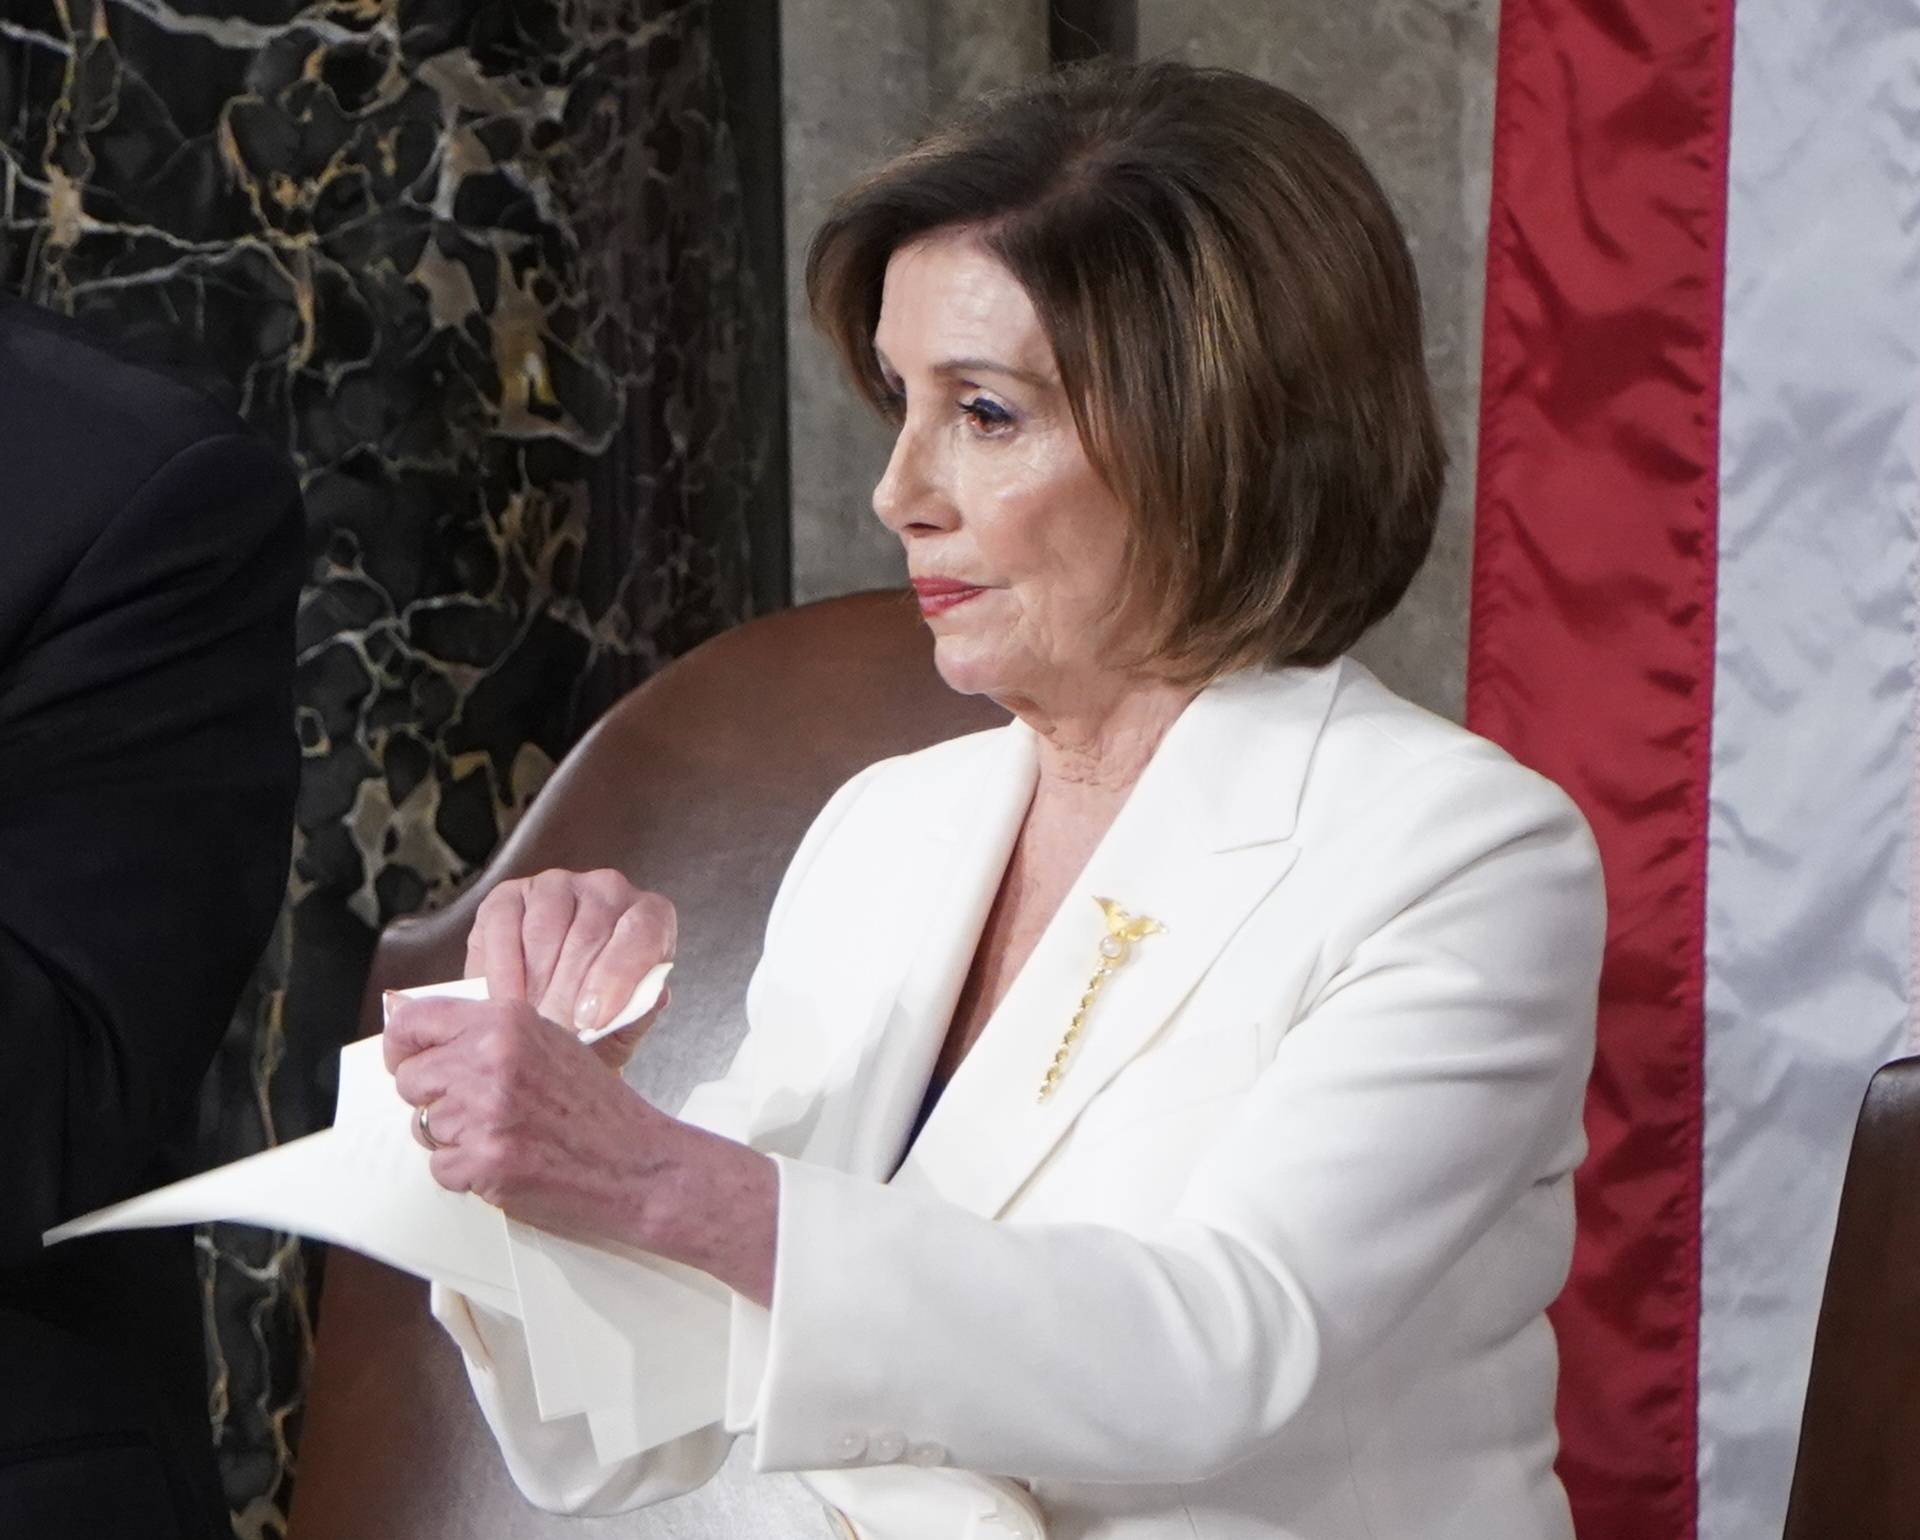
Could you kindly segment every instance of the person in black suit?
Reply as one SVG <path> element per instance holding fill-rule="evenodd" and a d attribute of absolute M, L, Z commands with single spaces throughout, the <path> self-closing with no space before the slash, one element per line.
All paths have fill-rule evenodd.
<path fill-rule="evenodd" d="M 7 1540 L 197 1540 L 230 1532 L 210 1446 L 200 1302 L 190 1234 L 183 1229 L 117 1234 L 41 1251 L 40 1232 L 63 1219 L 182 1176 L 198 1088 L 244 982 L 269 936 L 285 885 L 298 756 L 292 728 L 293 621 L 303 540 L 298 490 L 287 463 L 214 402 L 162 373 L 127 361 L 71 324 L 19 301 L 0 300 L 0 1536 Z"/>

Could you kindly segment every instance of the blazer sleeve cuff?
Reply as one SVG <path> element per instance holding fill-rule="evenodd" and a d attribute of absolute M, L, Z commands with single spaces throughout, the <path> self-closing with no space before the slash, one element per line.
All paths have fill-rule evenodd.
<path fill-rule="evenodd" d="M 770 1320 L 768 1311 L 742 1296 L 734 1295 L 731 1308 L 724 1421 L 728 1433 L 742 1434 L 754 1431 L 762 1415 Z"/>
<path fill-rule="evenodd" d="M 731 1295 L 725 1394 L 724 1425 L 729 1434 L 755 1433 L 765 1414 L 765 1396 L 772 1323 L 770 1311 L 737 1292 Z M 785 1191 L 784 1173 L 779 1173 L 780 1193 Z M 774 1158 L 777 1170 L 783 1163 L 779 1157 Z"/>
<path fill-rule="evenodd" d="M 881 1260 L 909 1241 L 913 1205 L 871 1181 L 802 1160 L 775 1155 L 780 1183 L 772 1309 L 760 1313 L 761 1335 L 756 1343 L 755 1466 L 760 1471 L 816 1470 L 895 1462 L 916 1456 L 926 1464 L 933 1446 L 914 1440 L 912 1428 L 877 1425 L 897 1421 L 900 1400 L 911 1397 L 912 1365 L 886 1362 L 885 1344 L 900 1345 L 916 1327 L 885 1277 Z"/>
<path fill-rule="evenodd" d="M 1273 1437 L 1301 1406 L 1316 1380 L 1320 1358 L 1314 1320 L 1288 1279 L 1238 1238 L 1191 1219 L 1175 1219 L 1145 1235 L 1097 1224 L 1006 1224 L 931 1197 L 809 1162 L 776 1156 L 781 1180 L 775 1273 L 753 1461 L 761 1472 L 903 1465 L 1076 1481 L 1181 1482 L 1205 1479 Z"/>

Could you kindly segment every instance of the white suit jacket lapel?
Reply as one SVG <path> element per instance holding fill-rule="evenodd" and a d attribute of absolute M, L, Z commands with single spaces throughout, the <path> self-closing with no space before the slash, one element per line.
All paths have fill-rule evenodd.
<path fill-rule="evenodd" d="M 897 957 L 874 959 L 891 979 L 873 1000 L 872 1017 L 822 1078 L 803 1152 L 808 1159 L 881 1180 L 892 1172 L 925 1090 L 1032 795 L 1038 769 L 1032 732 L 1018 722 L 984 737 L 952 783 L 928 788 L 927 824 L 893 848 L 875 852 L 875 860 L 914 860 L 923 875 L 910 889 L 923 906 L 919 925 L 905 927 L 908 940 Z"/>
<path fill-rule="evenodd" d="M 1094 1095 L 1162 1029 L 1251 911 L 1285 875 L 1297 852 L 1290 840 L 1309 763 L 1333 697 L 1339 667 L 1237 676 L 1205 690 L 1176 723 L 942 1098 L 897 1179 L 990 1217 L 1003 1211 Z M 1042 1078 L 1092 971 L 1106 924 L 1094 897 L 1107 897 L 1166 928 L 1134 945 L 1131 958 L 1107 980 L 1059 1086 L 1045 1103 L 1037 1098 Z M 968 957 L 979 932 L 967 936 Z"/>

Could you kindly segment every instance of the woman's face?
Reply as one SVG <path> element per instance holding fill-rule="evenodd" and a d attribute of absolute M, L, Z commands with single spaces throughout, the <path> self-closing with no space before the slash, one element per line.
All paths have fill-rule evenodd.
<path fill-rule="evenodd" d="M 933 235 L 897 251 L 888 264 L 874 345 L 895 403 L 899 432 L 886 473 L 873 492 L 874 512 L 901 540 L 923 614 L 934 635 L 936 666 L 951 688 L 1058 715 L 1112 692 L 1116 647 L 1128 627 L 1114 612 L 1126 545 L 1126 513 L 1088 461 L 1058 376 L 1053 354 L 1024 288 L 976 238 L 964 231 Z"/>

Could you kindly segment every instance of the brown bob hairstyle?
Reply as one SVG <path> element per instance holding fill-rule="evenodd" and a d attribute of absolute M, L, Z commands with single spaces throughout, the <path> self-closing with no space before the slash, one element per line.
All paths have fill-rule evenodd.
<path fill-rule="evenodd" d="M 1146 594 L 1157 607 L 1155 662 L 1163 673 L 1199 682 L 1248 664 L 1319 664 L 1340 655 L 1401 598 L 1431 545 L 1445 460 L 1423 358 L 1418 281 L 1402 232 L 1381 189 L 1346 136 L 1294 95 L 1236 72 L 1158 63 L 1077 66 L 988 97 L 845 192 L 813 240 L 805 275 L 812 312 L 868 400 L 885 412 L 889 395 L 873 347 L 888 258 L 932 232 L 971 228 L 1026 289 L 1048 339 L 1084 448 L 1131 518 L 1126 595 Z"/>

